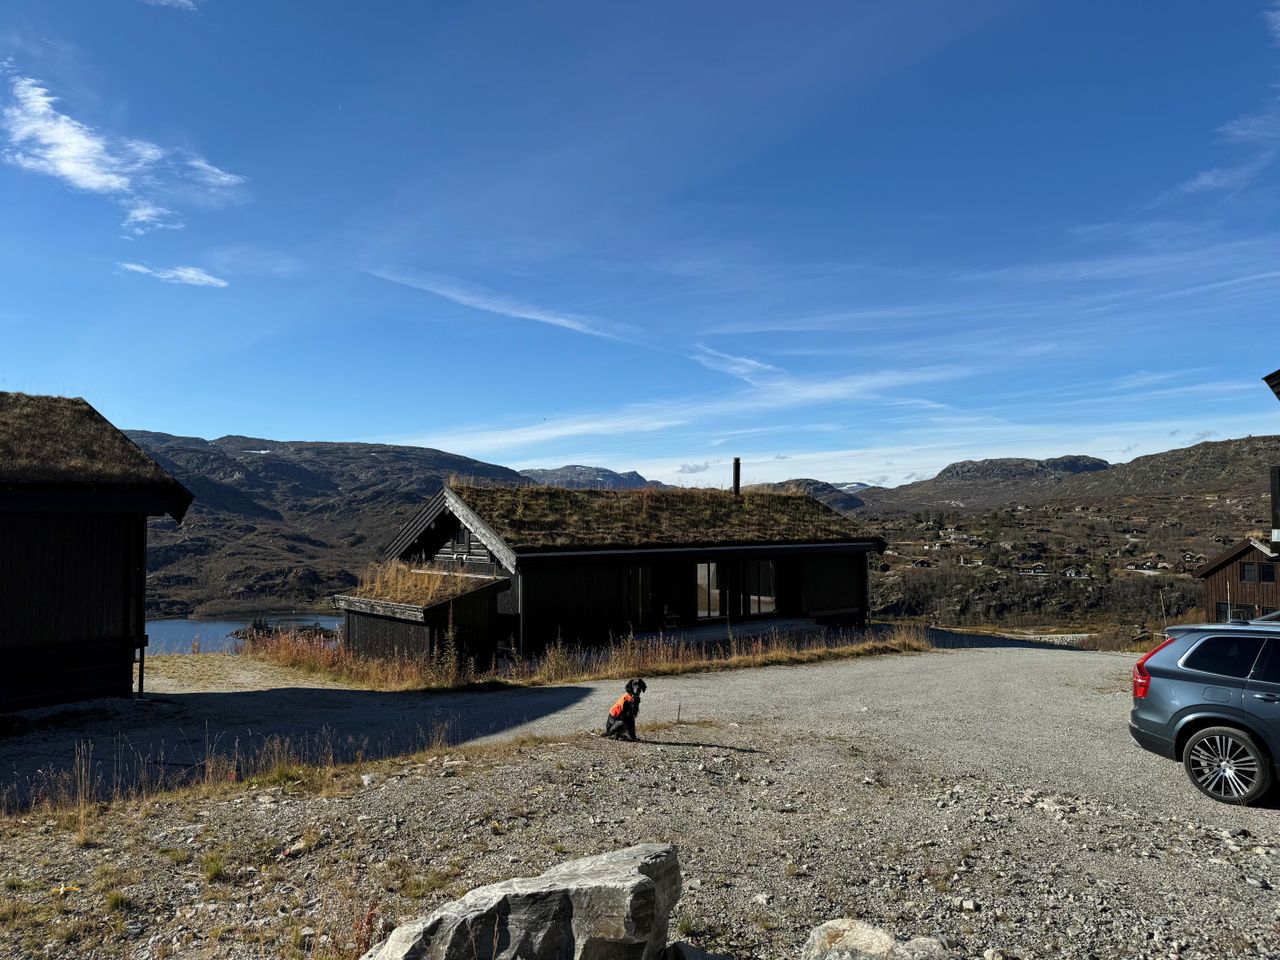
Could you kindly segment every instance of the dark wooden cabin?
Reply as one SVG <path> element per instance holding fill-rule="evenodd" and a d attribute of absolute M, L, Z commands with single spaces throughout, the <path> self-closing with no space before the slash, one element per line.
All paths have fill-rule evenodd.
<path fill-rule="evenodd" d="M 180 521 L 193 496 L 82 399 L 0 392 L 0 657 L 0 711 L 107 696 L 129 696 L 133 688 L 133 665 L 145 649 L 145 565 L 147 517 L 167 514 Z"/>
<path fill-rule="evenodd" d="M 430 651 L 450 627 L 459 646 L 483 660 L 504 647 L 528 656 L 557 641 L 577 645 L 596 645 L 633 632 L 677 631 L 702 625 L 772 618 L 811 618 L 820 622 L 853 626 L 865 625 L 868 606 L 868 554 L 884 552 L 885 541 L 862 532 L 852 521 L 805 495 L 747 490 L 739 495 L 722 490 L 566 490 L 561 488 L 456 486 L 443 488 L 403 528 L 386 550 L 386 558 L 467 577 L 475 587 L 429 608 L 390 604 L 368 597 L 342 596 L 334 601 L 345 613 L 347 642 L 354 651 L 375 655 Z"/>
<path fill-rule="evenodd" d="M 1205 581 L 1205 607 L 1207 617 L 1214 622 L 1224 622 L 1231 619 L 1251 619 L 1280 611 L 1280 551 L 1273 545 L 1249 537 L 1208 561 L 1195 572 L 1195 576 Z"/>

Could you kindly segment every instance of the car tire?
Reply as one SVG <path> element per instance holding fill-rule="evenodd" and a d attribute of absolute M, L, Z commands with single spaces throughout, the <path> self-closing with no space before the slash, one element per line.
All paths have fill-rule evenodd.
<path fill-rule="evenodd" d="M 1269 792 L 1275 776 L 1271 760 L 1248 733 L 1235 727 L 1217 726 L 1199 731 L 1190 738 L 1183 751 L 1183 764 L 1189 779 L 1203 794 L 1217 801 L 1237 805 L 1248 805 L 1258 801 Z"/>

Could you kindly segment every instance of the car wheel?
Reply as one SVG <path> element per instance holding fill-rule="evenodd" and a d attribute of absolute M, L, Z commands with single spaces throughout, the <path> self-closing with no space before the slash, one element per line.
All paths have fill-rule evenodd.
<path fill-rule="evenodd" d="M 1190 779 L 1201 792 L 1214 800 L 1239 805 L 1247 805 L 1258 800 L 1269 791 L 1273 778 L 1272 763 L 1248 733 L 1232 727 L 1211 727 L 1195 733 L 1184 748 L 1184 766 Z"/>

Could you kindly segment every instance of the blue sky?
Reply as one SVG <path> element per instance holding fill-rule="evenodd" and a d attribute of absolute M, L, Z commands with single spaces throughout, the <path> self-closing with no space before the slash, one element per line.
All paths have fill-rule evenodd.
<path fill-rule="evenodd" d="M 1258 379 L 1280 365 L 1280 7 L 1258 3 L 944 2 L 426 4 L 215 0 L 6 0 L 0 33 L 0 388 L 85 396 L 118 425 L 209 437 L 238 433 L 279 439 L 368 440 L 428 445 L 522 468 L 588 462 L 684 484 L 725 484 L 732 455 L 743 456 L 746 481 L 801 477 L 898 483 L 968 458 L 1089 453 L 1117 461 L 1205 439 L 1280 432 L 1280 406 Z"/>

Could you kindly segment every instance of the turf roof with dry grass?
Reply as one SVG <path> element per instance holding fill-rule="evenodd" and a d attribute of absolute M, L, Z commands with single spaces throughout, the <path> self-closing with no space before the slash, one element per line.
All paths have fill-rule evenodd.
<path fill-rule="evenodd" d="M 713 546 L 865 543 L 879 540 L 854 522 L 807 495 L 784 492 L 745 491 L 739 496 L 717 489 L 572 490 L 546 486 L 505 487 L 459 483 L 450 484 L 454 493 L 515 552 L 552 549 L 652 548 L 666 546 Z"/>
<path fill-rule="evenodd" d="M 192 498 L 187 490 L 83 399 L 0 392 L 0 485 L 102 486 L 152 492 L 184 510 Z"/>
<path fill-rule="evenodd" d="M 416 569 L 405 563 L 391 562 L 367 568 L 362 574 L 356 587 L 344 595 L 357 598 L 424 607 L 451 600 L 489 584 L 493 579 L 433 569 Z"/>

